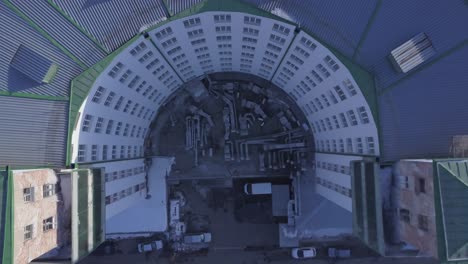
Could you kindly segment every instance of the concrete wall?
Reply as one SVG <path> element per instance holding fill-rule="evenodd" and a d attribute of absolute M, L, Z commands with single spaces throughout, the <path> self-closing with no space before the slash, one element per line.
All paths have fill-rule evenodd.
<path fill-rule="evenodd" d="M 42 169 L 40 170 L 19 170 L 13 172 L 14 186 L 14 256 L 16 264 L 28 263 L 32 260 L 50 251 L 66 241 L 67 232 L 64 228 L 64 224 L 61 220 L 57 221 L 57 228 L 43 232 L 43 219 L 54 216 L 58 220 L 63 214 L 63 206 L 59 205 L 57 195 L 43 198 L 43 184 L 56 184 L 58 179 L 53 170 L 49 169 Z M 34 197 L 34 201 L 30 202 L 23 201 L 23 188 L 35 187 Z M 26 241 L 24 239 L 24 227 L 31 224 L 34 224 L 33 238 Z"/>
<path fill-rule="evenodd" d="M 420 255 L 437 257 L 437 242 L 435 217 L 434 198 L 433 175 L 433 165 L 432 160 L 404 160 L 398 162 L 395 166 L 395 173 L 399 182 L 399 197 L 398 201 L 399 205 L 399 209 L 408 209 L 410 212 L 410 219 L 409 223 L 404 221 L 400 218 L 399 223 L 399 231 L 401 240 L 412 245 L 420 250 Z M 418 215 L 423 215 L 428 217 L 428 231 L 422 230 L 418 227 Z M 425 192 L 420 192 L 417 185 L 419 179 L 425 179 Z M 406 187 L 406 179 L 408 182 L 408 187 Z"/>
<path fill-rule="evenodd" d="M 359 156 L 349 156 L 330 154 L 316 153 L 315 157 L 316 187 L 316 192 L 329 200 L 351 212 L 352 210 L 351 183 L 350 162 L 354 160 L 360 160 L 363 158 Z"/>

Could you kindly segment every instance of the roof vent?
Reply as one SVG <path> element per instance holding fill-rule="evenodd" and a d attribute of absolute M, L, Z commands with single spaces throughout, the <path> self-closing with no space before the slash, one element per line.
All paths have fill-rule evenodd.
<path fill-rule="evenodd" d="M 38 83 L 50 83 L 54 78 L 58 70 L 58 65 L 46 58 L 25 46 L 24 45 L 20 45 L 15 54 L 10 64 L 10 66 L 22 73 L 32 80 Z"/>
<path fill-rule="evenodd" d="M 428 37 L 425 33 L 420 33 L 411 39 L 395 49 L 391 53 L 390 58 L 396 70 L 400 72 L 406 73 L 426 61 L 436 53 L 433 47 L 431 42 Z"/>

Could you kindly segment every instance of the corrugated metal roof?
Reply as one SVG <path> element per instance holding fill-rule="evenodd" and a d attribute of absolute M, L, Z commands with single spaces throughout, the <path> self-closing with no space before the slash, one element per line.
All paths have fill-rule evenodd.
<path fill-rule="evenodd" d="M 78 74 L 82 71 L 79 66 L 46 39 L 37 32 L 23 20 L 21 19 L 2 2 L 0 2 L 0 24 L 5 26 L 0 26 L 0 49 L 3 53 L 0 57 L 0 91 L 17 92 L 40 95 L 55 96 L 69 96 L 69 91 L 70 81 Z M 45 58 L 46 58 L 59 66 L 59 71 L 52 82 L 48 84 L 43 83 L 39 84 L 28 79 L 20 72 L 10 66 L 10 63 L 20 45 L 24 46 Z"/>
<path fill-rule="evenodd" d="M 204 0 L 165 0 L 167 4 L 170 14 L 173 15 L 183 11 L 203 1 Z"/>
<path fill-rule="evenodd" d="M 49 4 L 48 1 L 33 1 L 11 0 L 14 5 L 30 19 L 59 43 L 75 56 L 83 63 L 87 65 L 88 67 L 96 63 L 104 57 L 107 54 L 87 36 Z"/>
<path fill-rule="evenodd" d="M 468 95 L 468 44 L 464 47 L 414 75 L 380 96 L 380 118 L 383 143 L 383 160 L 390 161 L 406 158 L 427 158 L 448 157 L 452 136 L 468 134 L 468 109 L 466 99 Z"/>
<path fill-rule="evenodd" d="M 88 32 L 93 36 L 109 51 L 113 51 L 137 34 L 140 27 L 158 21 L 167 16 L 162 0 L 134 0 L 130 1 L 124 0 L 111 1 L 107 0 L 94 1 L 88 0 L 53 0 L 52 2 L 56 5 Z"/>
<path fill-rule="evenodd" d="M 347 56 L 351 57 L 355 49 L 378 2 L 379 1 L 357 0 L 348 1 L 334 0 L 316 0 L 312 1 L 296 0 L 242 0 L 251 3 L 263 9 L 284 17 L 288 17 L 297 23 L 302 27 L 313 33 L 322 40 L 331 45 Z"/>
<path fill-rule="evenodd" d="M 443 161 L 437 162 L 437 175 L 439 190 L 437 197 L 440 199 L 440 207 L 437 213 L 441 218 L 442 222 L 437 228 L 443 228 L 444 238 L 438 237 L 438 244 L 442 247 L 441 252 L 446 253 L 442 256 L 438 256 L 443 260 L 468 260 L 468 202 L 468 162 L 464 160 L 462 161 Z"/>
<path fill-rule="evenodd" d="M 65 160 L 67 129 L 68 102 L 64 101 L 53 101 L 22 98 L 4 96 L 0 96 L 0 121 L 1 125 L 0 134 L 0 166 L 8 165 L 17 166 L 64 166 Z"/>
<path fill-rule="evenodd" d="M 38 83 L 42 83 L 46 76 L 49 70 L 53 63 L 49 60 L 38 54 L 32 50 L 28 48 L 23 45 L 20 45 L 15 54 L 11 62 L 11 66 L 27 76 L 32 80 Z"/>

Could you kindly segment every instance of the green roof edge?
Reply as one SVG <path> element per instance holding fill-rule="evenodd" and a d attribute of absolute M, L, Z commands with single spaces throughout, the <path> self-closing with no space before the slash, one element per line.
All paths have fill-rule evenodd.
<path fill-rule="evenodd" d="M 87 96 L 97 78 L 106 68 L 113 60 L 117 56 L 126 48 L 138 39 L 141 35 L 137 34 L 123 45 L 100 61 L 76 77 L 71 81 L 70 101 L 69 110 L 69 119 L 67 141 L 66 160 L 66 164 L 68 167 L 71 163 L 71 139 L 75 122 L 77 118 L 78 112 L 80 108 Z"/>

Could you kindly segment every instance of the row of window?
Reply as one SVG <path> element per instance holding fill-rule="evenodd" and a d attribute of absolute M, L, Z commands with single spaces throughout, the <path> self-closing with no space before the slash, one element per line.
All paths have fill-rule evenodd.
<path fill-rule="evenodd" d="M 352 138 L 341 139 L 335 140 L 337 139 L 328 140 L 330 139 L 322 140 L 316 140 L 316 146 L 315 146 L 317 150 L 323 152 L 346 153 L 368 154 L 373 155 L 375 154 L 375 144 L 374 137 L 366 137 L 362 138 L 358 137 L 353 140 Z M 364 144 L 366 145 L 366 149 L 364 151 Z"/>
<path fill-rule="evenodd" d="M 118 192 L 112 194 L 105 197 L 105 204 L 108 205 L 116 202 L 135 193 L 139 192 L 145 189 L 146 188 L 146 184 L 147 183 L 143 182 L 142 183 L 132 186 Z"/>
<path fill-rule="evenodd" d="M 95 144 L 91 145 L 91 150 L 88 154 L 88 145 L 84 144 L 80 144 L 78 147 L 78 162 L 97 161 L 102 161 L 119 159 L 132 158 L 143 157 L 144 153 L 144 149 L 142 145 L 120 145 L 120 149 L 118 145 L 99 145 Z"/>
<path fill-rule="evenodd" d="M 57 225 L 56 219 L 55 215 L 47 218 L 43 219 L 42 224 L 42 230 L 44 233 L 50 230 L 56 229 Z M 26 225 L 24 228 L 24 241 L 26 241 L 34 239 L 37 231 L 35 229 L 35 225 L 33 224 L 29 224 L 31 225 Z"/>
<path fill-rule="evenodd" d="M 151 111 L 151 109 L 137 103 L 133 104 L 133 101 L 129 98 L 124 105 L 125 97 L 121 96 L 116 100 L 117 97 L 115 92 L 110 91 L 107 96 L 103 104 L 105 106 L 110 107 L 115 100 L 114 110 L 118 111 L 122 109 L 123 113 L 128 113 L 131 115 L 135 115 L 139 118 L 151 120 L 156 111 Z M 153 102 L 160 104 L 163 100 L 162 94 L 156 90 L 150 85 L 143 91 L 142 95 L 145 96 L 149 94 L 148 99 L 153 100 Z M 105 87 L 99 86 L 96 91 L 92 98 L 92 102 L 99 104 L 102 100 L 106 91 Z M 137 92 L 140 92 L 141 86 L 137 88 Z"/>
<path fill-rule="evenodd" d="M 350 189 L 325 179 L 319 178 L 321 177 L 316 177 L 316 183 L 324 187 L 339 193 L 343 195 L 351 198 L 352 196 L 352 190 Z"/>
<path fill-rule="evenodd" d="M 317 169 L 318 168 L 322 169 L 339 173 L 349 175 L 351 175 L 351 171 L 350 166 L 340 165 L 335 163 L 331 163 L 323 161 L 315 161 L 315 165 Z"/>
<path fill-rule="evenodd" d="M 140 167 L 136 167 L 122 170 L 118 171 L 108 172 L 105 173 L 105 182 L 109 182 L 120 179 L 137 175 L 145 172 L 144 166 L 138 166 Z"/>
<path fill-rule="evenodd" d="M 50 197 L 56 194 L 57 190 L 57 185 L 55 184 L 44 184 L 42 187 L 42 197 L 45 198 Z M 36 201 L 35 192 L 35 187 L 29 187 L 23 189 L 23 201 L 26 202 L 32 202 Z"/>
<path fill-rule="evenodd" d="M 111 119 L 107 120 L 103 118 L 104 117 L 98 117 L 95 126 L 92 130 L 93 124 L 94 116 L 87 114 L 83 117 L 82 130 L 84 132 L 104 133 L 110 135 L 112 135 L 128 137 L 144 138 L 146 134 L 147 129 L 140 126 L 130 124 L 119 121 L 117 122 Z M 107 121 L 106 125 L 103 124 Z"/>
<path fill-rule="evenodd" d="M 349 123 L 352 126 L 358 126 L 358 121 L 355 114 L 354 110 L 350 110 L 345 113 L 339 113 L 338 116 L 334 114 L 331 118 L 327 117 L 323 119 L 318 120 L 313 123 L 311 121 L 311 127 L 313 132 L 316 133 L 326 132 L 328 130 L 330 131 L 336 129 L 345 128 L 349 127 Z M 365 107 L 356 108 L 360 118 L 361 124 L 369 124 L 370 120 Z"/>

